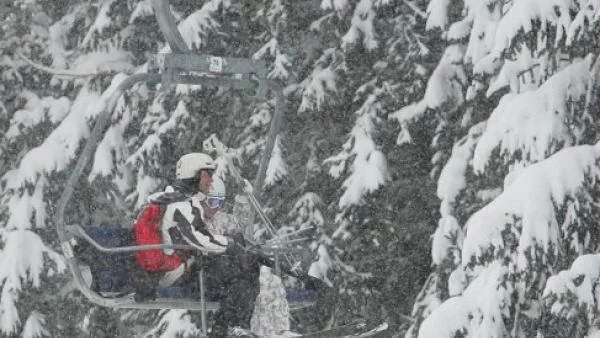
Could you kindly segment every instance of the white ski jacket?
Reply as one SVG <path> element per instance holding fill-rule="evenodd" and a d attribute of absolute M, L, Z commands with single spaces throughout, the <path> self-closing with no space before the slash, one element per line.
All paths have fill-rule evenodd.
<path fill-rule="evenodd" d="M 164 244 L 173 244 L 174 241 L 184 241 L 188 244 L 195 247 L 205 254 L 221 254 L 226 251 L 228 244 L 228 239 L 224 236 L 216 232 L 211 232 L 204 219 L 204 214 L 203 209 L 200 203 L 206 197 L 200 193 L 193 196 L 181 199 L 177 202 L 177 196 L 173 197 L 176 201 L 170 202 L 169 194 L 177 194 L 172 187 L 167 187 L 164 192 L 151 195 L 149 199 L 151 203 L 163 203 L 167 205 L 160 226 L 161 236 Z M 171 249 L 164 249 L 165 254 L 172 255 L 175 251 Z"/>
<path fill-rule="evenodd" d="M 235 201 L 233 209 L 233 213 L 227 213 L 223 211 L 220 211 L 214 215 L 212 219 L 206 221 L 208 229 L 211 233 L 223 235 L 231 235 L 237 233 L 242 233 L 245 238 L 253 239 L 253 232 L 251 220 L 253 210 L 248 200 L 245 196 L 239 195 L 235 197 Z"/>

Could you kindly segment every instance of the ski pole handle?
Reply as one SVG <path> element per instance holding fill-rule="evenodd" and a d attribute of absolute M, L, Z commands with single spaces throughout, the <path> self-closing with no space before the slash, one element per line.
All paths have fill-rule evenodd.
<path fill-rule="evenodd" d="M 305 287 L 317 291 L 326 290 L 331 288 L 327 283 L 320 279 L 313 276 L 311 276 L 307 273 L 296 269 L 292 269 L 285 267 L 280 267 L 281 271 L 287 275 L 295 278 L 305 283 Z M 247 251 L 249 252 L 257 257 L 261 265 L 263 265 L 271 268 L 275 268 L 276 262 L 268 256 L 260 252 L 249 250 Z"/>

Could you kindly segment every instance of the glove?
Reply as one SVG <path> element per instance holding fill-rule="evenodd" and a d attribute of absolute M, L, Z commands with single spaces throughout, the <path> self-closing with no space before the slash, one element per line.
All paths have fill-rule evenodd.
<path fill-rule="evenodd" d="M 241 247 L 245 248 L 246 246 L 246 242 L 244 237 L 242 233 L 238 232 L 237 232 L 230 235 L 234 242 L 238 243 Z"/>
<path fill-rule="evenodd" d="M 244 179 L 244 184 L 243 191 L 247 194 L 253 194 L 253 187 L 251 183 L 246 179 Z"/>
<path fill-rule="evenodd" d="M 235 255 L 239 255 L 245 253 L 245 243 L 243 237 L 239 232 L 235 234 L 228 236 L 226 236 L 228 243 L 225 253 L 228 254 Z"/>

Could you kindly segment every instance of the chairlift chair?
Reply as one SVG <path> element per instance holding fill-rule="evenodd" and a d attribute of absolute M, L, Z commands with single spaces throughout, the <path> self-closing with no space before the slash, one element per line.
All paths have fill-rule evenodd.
<path fill-rule="evenodd" d="M 200 310 L 202 314 L 202 329 L 206 333 L 206 311 L 218 308 L 218 298 L 203 286 L 202 270 L 199 276 L 199 295 L 192 295 L 181 290 L 159 289 L 157 299 L 150 301 L 136 302 L 131 295 L 118 290 L 111 290 L 128 283 L 127 272 L 117 270 L 134 252 L 143 250 L 164 249 L 186 250 L 192 252 L 197 249 L 186 245 L 154 245 L 134 246 L 127 242 L 132 227 L 112 227 L 84 226 L 76 224 L 65 225 L 65 210 L 73 194 L 75 186 L 96 150 L 118 101 L 123 93 L 138 83 L 154 85 L 161 83 L 164 90 L 175 84 L 195 84 L 207 87 L 228 86 L 237 89 L 254 89 L 261 96 L 265 96 L 268 89 L 275 95 L 275 111 L 265 147 L 253 185 L 254 192 L 259 196 L 276 137 L 279 131 L 284 107 L 284 96 L 281 86 L 275 82 L 267 79 L 267 66 L 264 61 L 247 59 L 193 54 L 183 40 L 175 24 L 168 0 L 153 0 L 155 16 L 172 52 L 154 55 L 148 60 L 148 72 L 132 75 L 119 84 L 107 100 L 97 119 L 90 136 L 66 184 L 58 205 L 56 216 L 57 231 L 62 250 L 77 287 L 87 299 L 98 305 L 115 308 L 144 309 L 181 309 Z M 81 269 L 81 259 L 77 254 L 82 246 L 91 248 L 107 259 L 106 270 L 96 272 L 96 286 L 88 285 Z M 306 306 L 315 302 L 316 293 L 305 290 L 288 290 L 288 300 L 297 306 Z M 99 287 L 97 282 L 107 284 Z"/>

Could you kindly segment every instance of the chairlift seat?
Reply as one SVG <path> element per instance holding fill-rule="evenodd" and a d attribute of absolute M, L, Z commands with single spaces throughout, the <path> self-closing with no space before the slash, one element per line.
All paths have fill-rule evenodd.
<path fill-rule="evenodd" d="M 112 253 L 100 252 L 96 250 L 90 245 L 83 244 L 78 255 L 82 262 L 89 265 L 93 279 L 93 287 L 95 291 L 105 293 L 117 293 L 132 292 L 135 290 L 134 283 L 134 274 L 142 270 L 135 264 L 132 252 L 124 252 Z M 121 247 L 131 245 L 132 241 L 131 228 L 102 226 L 104 227 L 87 227 L 85 230 L 90 237 L 99 244 L 105 247 Z M 182 299 L 197 299 L 199 296 L 192 287 L 175 286 L 173 287 L 158 287 L 157 292 L 157 297 L 161 298 Z M 213 292 L 205 291 L 205 296 L 209 296 L 206 301 L 217 301 L 218 297 L 218 292 Z"/>
<path fill-rule="evenodd" d="M 129 273 L 134 268 L 132 253 L 128 252 L 104 253 L 94 249 L 92 245 L 80 239 L 76 250 L 76 254 L 79 260 L 90 267 L 93 279 L 93 287 L 96 292 L 125 292 L 133 290 L 133 285 Z M 112 227 L 89 227 L 85 229 L 87 234 L 95 241 L 99 244 L 105 247 L 118 247 L 130 245 L 131 241 L 131 230 L 126 228 Z"/>
<path fill-rule="evenodd" d="M 90 244 L 80 239 L 76 255 L 82 263 L 89 265 L 92 274 L 95 291 L 103 293 L 118 293 L 133 292 L 134 288 L 134 274 L 139 267 L 135 264 L 132 252 L 107 253 L 97 250 Z M 132 245 L 131 228 L 103 226 L 101 227 L 86 227 L 85 232 L 96 242 L 105 247 L 120 247 Z M 199 294 L 194 287 L 175 286 L 171 287 L 159 287 L 157 291 L 157 297 L 175 299 L 199 299 Z M 288 289 L 286 293 L 287 299 L 292 308 L 308 305 L 317 301 L 318 295 L 316 291 L 304 289 Z M 225 291 L 218 288 L 213 289 L 204 289 L 205 300 L 211 302 L 219 302 L 225 297 Z"/>

